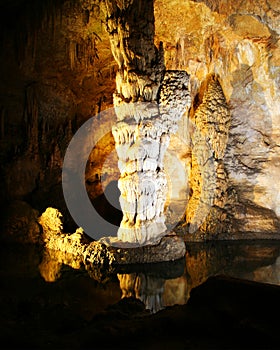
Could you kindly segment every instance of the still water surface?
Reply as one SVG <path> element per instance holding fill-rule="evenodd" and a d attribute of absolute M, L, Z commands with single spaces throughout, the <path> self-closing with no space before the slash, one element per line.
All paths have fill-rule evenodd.
<path fill-rule="evenodd" d="M 1 265 L 0 269 L 1 285 L 0 305 L 2 322 L 19 322 L 27 317 L 36 317 L 36 311 L 49 312 L 54 308 L 61 308 L 87 321 L 97 314 L 105 310 L 108 306 L 116 303 L 123 297 L 134 297 L 141 300 L 152 313 L 156 312 L 168 306 L 179 304 L 185 304 L 189 298 L 191 289 L 201 284 L 210 276 L 221 274 L 256 281 L 280 285 L 280 241 L 267 241 L 249 242 L 235 242 L 187 243 L 187 250 L 186 257 L 176 262 L 137 266 L 132 266 L 115 271 L 101 271 L 95 267 L 85 266 L 80 261 L 74 261 L 71 256 L 62 255 L 58 252 L 45 251 L 32 246 L 15 245 L 11 246 L 1 246 Z"/>

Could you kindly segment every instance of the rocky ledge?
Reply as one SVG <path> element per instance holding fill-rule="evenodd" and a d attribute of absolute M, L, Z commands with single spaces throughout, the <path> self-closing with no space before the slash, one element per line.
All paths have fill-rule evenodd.
<path fill-rule="evenodd" d="M 61 219 L 62 215 L 57 209 L 52 208 L 48 208 L 40 217 L 38 221 L 43 229 L 43 241 L 47 249 L 56 250 L 66 253 L 72 254 L 76 259 L 80 259 L 86 264 L 94 264 L 106 266 L 115 265 L 135 264 L 140 263 L 153 263 L 178 260 L 185 256 L 186 250 L 185 244 L 182 238 L 174 234 L 170 234 L 162 238 L 158 244 L 154 245 L 148 245 L 136 247 L 114 247 L 103 243 L 99 241 L 90 241 L 81 228 L 77 229 L 75 233 L 71 234 L 63 233 L 62 228 L 62 223 Z"/>

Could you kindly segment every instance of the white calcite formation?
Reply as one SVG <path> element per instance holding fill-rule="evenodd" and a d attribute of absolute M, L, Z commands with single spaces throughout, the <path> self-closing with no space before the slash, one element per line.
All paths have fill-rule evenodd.
<path fill-rule="evenodd" d="M 113 244 L 145 245 L 158 243 L 161 237 L 166 234 L 166 230 L 164 210 L 167 192 L 167 179 L 164 171 L 163 162 L 164 155 L 170 140 L 170 135 L 177 130 L 177 123 L 190 104 L 189 89 L 189 75 L 184 71 L 165 71 L 162 47 L 157 48 L 154 44 L 154 5 L 152 0 L 141 1 L 127 0 L 123 1 L 105 0 L 107 30 L 110 40 L 112 53 L 118 65 L 118 71 L 116 75 L 116 91 L 114 95 L 114 105 L 117 117 L 117 124 L 112 130 L 119 160 L 118 164 L 120 171 L 119 188 L 121 192 L 120 202 L 123 213 L 123 218 L 118 233 L 118 241 Z M 108 238 L 102 241 L 108 242 Z M 109 240 L 112 245 L 113 240 Z"/>
<path fill-rule="evenodd" d="M 141 245 L 157 243 L 162 236 L 166 234 L 166 230 L 164 210 L 167 192 L 167 181 L 163 165 L 164 154 L 169 144 L 170 134 L 177 131 L 177 123 L 189 106 L 190 102 L 188 85 L 189 77 L 185 71 L 167 71 L 162 82 L 159 97 L 159 104 L 155 101 L 149 102 L 130 102 L 120 101 L 116 107 L 118 122 L 112 131 L 115 139 L 121 176 L 119 180 L 119 188 L 121 192 L 120 202 L 123 213 L 123 218 L 118 233 L 118 239 L 124 242 L 135 243 Z"/>

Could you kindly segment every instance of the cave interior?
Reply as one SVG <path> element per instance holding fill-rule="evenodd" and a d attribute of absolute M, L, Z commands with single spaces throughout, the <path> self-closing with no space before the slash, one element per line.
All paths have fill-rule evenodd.
<path fill-rule="evenodd" d="M 278 321 L 272 318 L 279 308 L 280 282 L 280 194 L 279 189 L 280 141 L 280 3 L 276 0 L 243 1 L 239 0 L 104 0 L 0 0 L 0 95 L 1 257 L 3 262 L 0 271 L 3 288 L 0 295 L 1 315 L 1 341 L 8 348 L 86 348 L 101 349 L 130 348 L 222 349 L 277 348 L 279 342 Z M 184 243 L 183 255 L 161 263 L 111 265 L 110 248 L 100 253 L 91 243 L 99 234 L 101 224 L 93 224 L 89 230 L 82 230 L 84 219 L 76 220 L 65 200 L 64 176 L 74 176 L 65 172 L 65 157 L 74 138 L 79 151 L 71 155 L 70 164 L 84 160 L 81 179 L 86 195 L 86 201 L 112 230 L 108 234 L 144 247 L 158 242 L 165 230 L 174 232 Z M 81 203 L 81 191 L 71 188 L 67 190 L 70 199 L 88 216 Z M 48 207 L 54 221 L 41 223 Z M 88 127 L 85 139 L 79 140 L 77 132 Z"/>

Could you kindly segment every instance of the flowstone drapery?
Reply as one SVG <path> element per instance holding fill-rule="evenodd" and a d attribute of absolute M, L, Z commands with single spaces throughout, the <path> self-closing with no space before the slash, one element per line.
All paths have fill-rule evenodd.
<path fill-rule="evenodd" d="M 129 1 L 122 1 L 106 0 L 107 16 L 107 28 L 110 38 L 112 52 L 119 66 L 116 78 L 116 91 L 114 95 L 114 104 L 117 117 L 117 125 L 112 129 L 119 160 L 118 164 L 121 174 L 119 181 L 119 188 L 121 192 L 120 202 L 123 213 L 123 218 L 118 233 L 118 240 L 139 245 L 154 244 L 158 243 L 161 237 L 167 233 L 165 223 L 164 208 L 167 192 L 167 181 L 163 165 L 163 158 L 169 143 L 170 135 L 177 130 L 177 123 L 191 103 L 188 89 L 189 77 L 185 71 L 165 71 L 162 50 L 155 47 L 154 42 L 154 13 L 152 0 L 144 1 L 139 0 Z"/>
<path fill-rule="evenodd" d="M 118 238 L 123 241 L 144 244 L 157 242 L 162 235 L 166 233 L 164 209 L 167 192 L 167 181 L 163 165 L 164 154 L 169 144 L 170 134 L 177 130 L 177 122 L 185 111 L 188 100 L 188 76 L 186 72 L 176 71 L 167 71 L 162 82 L 158 101 L 129 103 L 124 102 L 116 108 L 118 121 L 113 130 L 119 161 L 119 167 L 121 174 L 119 181 L 119 186 L 121 193 L 120 202 L 123 212 L 123 219 L 118 234 Z"/>

